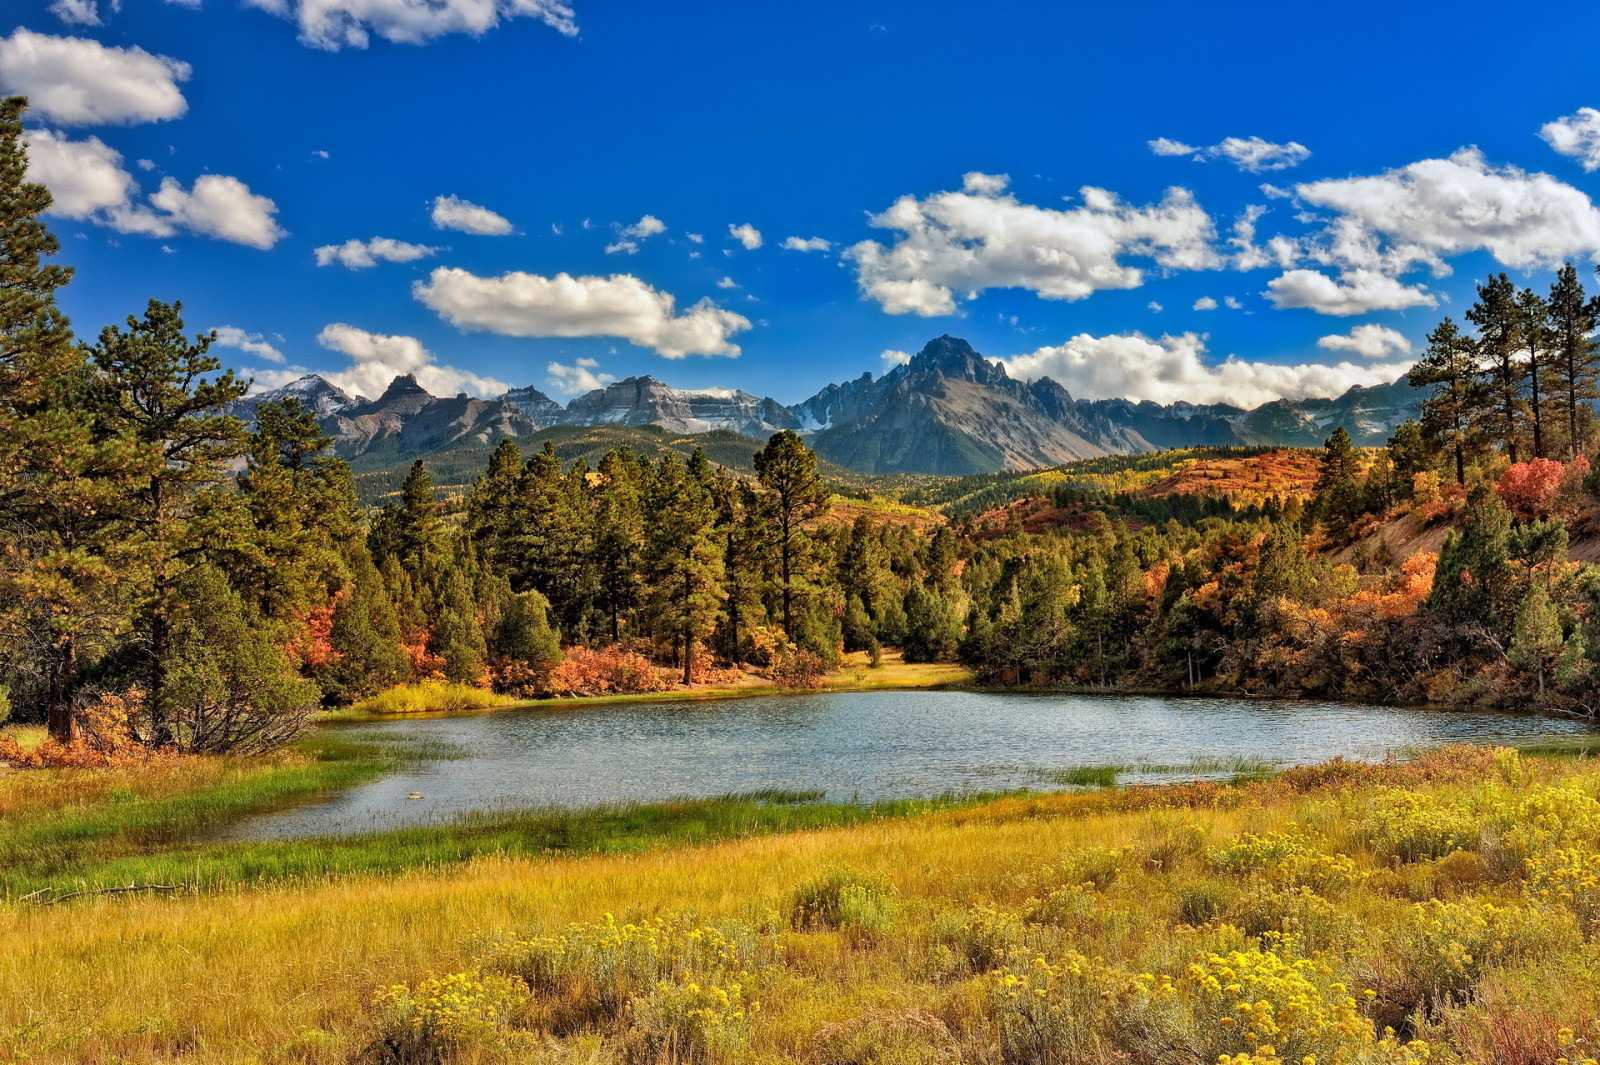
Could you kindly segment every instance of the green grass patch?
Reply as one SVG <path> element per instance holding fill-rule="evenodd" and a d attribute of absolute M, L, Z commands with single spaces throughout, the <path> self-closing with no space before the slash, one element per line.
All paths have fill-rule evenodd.
<path fill-rule="evenodd" d="M 713 798 L 583 809 L 541 809 L 474 814 L 448 824 L 411 827 L 369 834 L 268 841 L 238 841 L 168 845 L 155 853 L 109 856 L 58 849 L 0 873 L 4 895 L 15 898 L 31 894 L 42 900 L 73 892 L 129 885 L 177 885 L 189 890 L 212 891 L 267 882 L 306 881 L 361 874 L 389 874 L 417 868 L 437 868 L 472 860 L 560 854 L 625 853 L 756 835 L 848 826 L 882 819 L 914 816 L 991 801 L 995 795 L 950 796 L 925 800 L 902 800 L 865 804 L 817 802 L 819 791 L 772 791 Z"/>
<path fill-rule="evenodd" d="M 0 898 L 11 898 L 87 875 L 90 871 L 158 859 L 167 851 L 182 848 L 198 836 L 246 816 L 267 812 L 369 780 L 413 757 L 436 754 L 431 750 L 353 740 L 321 731 L 303 739 L 292 754 L 284 758 L 215 760 L 189 768 L 183 765 L 125 774 L 126 782 L 106 792 L 95 792 L 45 808 L 31 808 L 0 820 Z M 93 774 L 95 770 L 35 770 L 41 774 Z M 94 877 L 95 886 L 109 886 L 111 881 Z M 195 777 L 191 787 L 183 778 L 185 773 Z"/>
<path fill-rule="evenodd" d="M 358 715 L 389 715 L 446 712 L 476 709 L 492 709 L 520 705 L 524 700 L 455 682 L 431 680 L 414 685 L 396 686 L 351 706 L 351 713 Z"/>
<path fill-rule="evenodd" d="M 1110 788 L 1116 786 L 1119 777 L 1126 767 L 1111 765 L 1092 765 L 1040 772 L 1043 780 L 1062 786 L 1097 788 Z"/>

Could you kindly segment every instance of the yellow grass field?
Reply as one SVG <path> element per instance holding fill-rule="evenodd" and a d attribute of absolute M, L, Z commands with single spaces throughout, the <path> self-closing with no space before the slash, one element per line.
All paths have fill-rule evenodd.
<path fill-rule="evenodd" d="M 971 809 L 628 856 L 478 861 L 446 870 L 291 883 L 191 897 L 96 897 L 53 906 L 0 905 L 0 1060 L 45 1062 L 658 1061 L 708 1062 L 1079 1062 L 1380 1063 L 1589 1061 L 1600 1042 L 1600 959 L 1591 938 L 1600 919 L 1600 773 L 1588 759 L 1536 759 L 1459 747 L 1392 769 L 1330 765 L 1258 782 L 1007 799 Z M 732 946 L 713 957 L 697 946 L 707 939 Z M 516 931 L 510 945 L 484 936 Z"/>

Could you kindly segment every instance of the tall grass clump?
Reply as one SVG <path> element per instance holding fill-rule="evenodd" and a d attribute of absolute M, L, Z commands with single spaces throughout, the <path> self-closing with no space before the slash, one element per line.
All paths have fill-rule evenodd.
<path fill-rule="evenodd" d="M 857 938 L 867 939 L 888 932 L 899 908 L 896 890 L 883 878 L 847 868 L 833 868 L 801 886 L 794 895 L 790 909 L 792 923 L 796 929 L 803 931 L 834 929 L 848 933 Z"/>
<path fill-rule="evenodd" d="M 413 685 L 403 685 L 391 688 L 353 705 L 350 712 L 361 714 L 386 715 L 458 711 L 476 709 L 496 709 L 517 705 L 524 700 L 461 683 L 438 680 L 429 680 Z"/>

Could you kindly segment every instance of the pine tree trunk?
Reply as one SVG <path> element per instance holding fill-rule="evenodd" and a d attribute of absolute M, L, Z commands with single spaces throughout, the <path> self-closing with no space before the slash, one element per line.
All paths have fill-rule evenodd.
<path fill-rule="evenodd" d="M 61 744 L 71 743 L 76 737 L 76 722 L 70 702 L 76 667 L 76 638 L 69 635 L 64 638 L 60 655 L 51 672 L 47 723 L 49 738 Z"/>

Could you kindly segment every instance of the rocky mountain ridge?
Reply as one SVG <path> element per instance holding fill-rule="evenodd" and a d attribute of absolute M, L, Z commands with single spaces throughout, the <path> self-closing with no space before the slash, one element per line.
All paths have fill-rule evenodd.
<path fill-rule="evenodd" d="M 432 396 L 410 375 L 397 377 L 377 400 L 351 396 L 317 374 L 242 400 L 237 412 L 248 418 L 258 403 L 294 396 L 312 408 L 343 458 L 409 458 L 449 449 L 494 445 L 504 438 L 528 438 L 555 426 L 656 425 L 674 434 L 693 435 L 722 430 L 761 440 L 782 428 L 801 431 L 821 456 L 860 473 L 965 474 L 1036 468 L 1084 458 L 1201 445 L 1317 446 L 1340 424 L 1362 445 L 1382 445 L 1400 422 L 1415 415 L 1420 396 L 1404 380 L 1369 388 L 1357 387 L 1332 399 L 1278 400 L 1250 410 L 1229 405 L 1077 399 L 1049 377 L 1025 382 L 1010 377 L 1002 363 L 981 356 L 964 340 L 946 335 L 931 340 L 914 358 L 875 379 L 871 373 L 826 388 L 794 406 L 732 388 L 675 389 L 649 375 L 614 382 L 561 404 L 530 385 L 490 399 Z"/>

